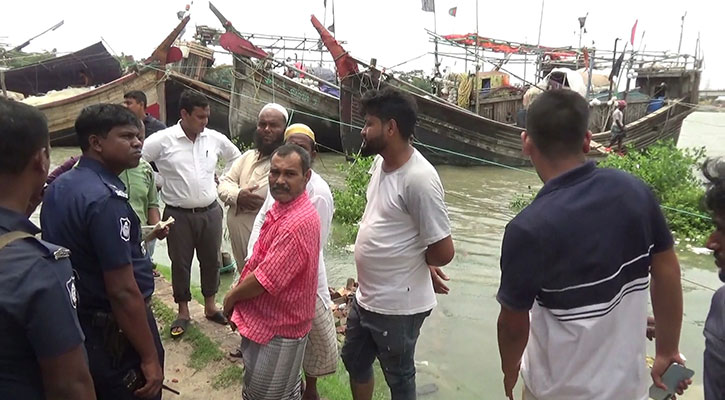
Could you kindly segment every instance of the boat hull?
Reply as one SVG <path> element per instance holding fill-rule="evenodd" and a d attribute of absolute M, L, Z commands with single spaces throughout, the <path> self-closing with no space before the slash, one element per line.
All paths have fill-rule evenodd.
<path fill-rule="evenodd" d="M 380 80 L 380 71 L 373 69 L 346 77 L 341 84 L 340 115 L 340 132 L 344 151 L 350 155 L 358 153 L 362 142 L 360 131 L 363 124 L 360 99 L 363 93 L 372 88 L 380 89 L 390 86 L 405 90 L 413 96 L 418 106 L 418 123 L 416 127 L 414 144 L 433 164 L 470 165 L 503 165 L 517 167 L 531 166 L 530 161 L 521 151 L 521 134 L 523 129 L 513 125 L 492 120 L 447 103 L 431 96 L 426 96 L 411 90 L 406 90 L 404 85 L 390 77 Z M 682 122 L 695 109 L 679 101 L 670 101 L 664 108 L 646 115 L 646 103 L 634 105 L 627 115 L 627 136 L 624 143 L 638 149 L 643 149 L 660 140 L 678 141 Z M 593 135 L 594 142 L 589 157 L 596 159 L 606 156 L 605 146 L 609 143 L 610 132 L 607 130 Z M 605 103 L 591 108 L 590 128 L 594 131 L 601 131 L 599 124 L 606 121 L 610 109 Z"/>
<path fill-rule="evenodd" d="M 82 109 L 90 105 L 103 103 L 122 104 L 124 94 L 133 90 L 140 90 L 146 94 L 148 102 L 148 110 L 155 118 L 165 119 L 164 83 L 163 76 L 159 79 L 156 70 L 150 68 L 137 72 L 133 72 L 94 89 L 76 96 L 40 105 L 37 107 L 46 117 L 49 129 L 51 145 L 60 146 L 78 145 L 74 127 L 75 121 Z"/>
<path fill-rule="evenodd" d="M 212 129 L 231 137 L 231 133 L 229 127 L 229 116 L 231 91 L 199 81 L 177 73 L 171 73 L 165 85 L 166 99 L 166 111 L 167 115 L 166 122 L 167 126 L 175 125 L 180 118 L 180 114 L 179 99 L 182 92 L 187 89 L 195 91 L 204 95 L 209 99 L 210 111 L 209 121 L 207 126 Z"/>
<path fill-rule="evenodd" d="M 234 64 L 236 73 L 232 88 L 229 117 L 229 126 L 232 137 L 240 137 L 243 143 L 252 144 L 259 114 L 265 104 L 275 102 L 290 110 L 290 123 L 303 123 L 309 126 L 315 133 L 317 142 L 321 147 L 321 151 L 330 149 L 341 152 L 342 148 L 339 133 L 339 100 L 335 97 L 298 83 L 291 79 L 266 69 L 254 67 L 249 60 L 241 57 L 235 57 Z"/>

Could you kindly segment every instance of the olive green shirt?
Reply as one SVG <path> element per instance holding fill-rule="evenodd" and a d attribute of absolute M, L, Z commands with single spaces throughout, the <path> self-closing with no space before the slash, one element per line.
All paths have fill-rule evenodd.
<path fill-rule="evenodd" d="M 154 174 L 151 165 L 141 158 L 139 165 L 135 168 L 124 171 L 119 176 L 125 185 L 129 203 L 139 218 L 141 225 L 148 225 L 148 210 L 151 208 L 159 208 L 159 197 L 154 178 Z"/>

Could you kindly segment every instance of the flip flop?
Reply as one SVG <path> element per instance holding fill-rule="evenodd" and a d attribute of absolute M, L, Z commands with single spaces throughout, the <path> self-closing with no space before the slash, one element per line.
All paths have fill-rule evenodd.
<path fill-rule="evenodd" d="M 191 319 L 187 319 L 177 318 L 171 325 L 170 330 L 170 334 L 173 339 L 178 339 L 182 337 L 187 329 Z M 177 329 L 180 328 L 180 330 Z"/>
<path fill-rule="evenodd" d="M 206 319 L 212 322 L 222 325 L 226 325 L 228 324 L 228 320 L 224 316 L 221 311 L 217 311 L 217 312 L 210 316 L 205 316 Z"/>

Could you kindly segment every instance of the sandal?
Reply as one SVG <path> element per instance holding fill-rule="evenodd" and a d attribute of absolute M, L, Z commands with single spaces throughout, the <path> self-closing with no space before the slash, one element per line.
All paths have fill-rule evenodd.
<path fill-rule="evenodd" d="M 217 312 L 210 316 L 205 316 L 206 319 L 212 322 L 222 325 L 226 325 L 229 323 L 228 322 L 227 318 L 223 315 L 221 311 L 217 311 Z"/>
<path fill-rule="evenodd" d="M 187 319 L 177 318 L 171 325 L 170 330 L 170 334 L 173 339 L 178 339 L 182 337 L 187 329 L 191 319 Z"/>

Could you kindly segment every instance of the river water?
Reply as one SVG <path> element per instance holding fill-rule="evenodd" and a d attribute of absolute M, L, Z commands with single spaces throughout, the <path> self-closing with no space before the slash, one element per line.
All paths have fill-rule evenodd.
<path fill-rule="evenodd" d="M 450 277 L 451 294 L 438 296 L 438 306 L 424 324 L 417 348 L 416 361 L 418 371 L 417 380 L 419 386 L 434 384 L 438 390 L 424 397 L 430 399 L 464 399 L 503 398 L 503 393 L 496 335 L 496 324 L 499 308 L 495 295 L 498 286 L 500 246 L 505 225 L 514 216 L 508 205 L 515 195 L 542 186 L 535 174 L 492 167 L 464 167 L 440 166 L 438 171 L 446 191 L 446 201 L 449 209 L 456 252 L 455 260 L 445 268 Z M 702 331 L 713 290 L 721 285 L 710 255 L 698 254 L 681 244 L 679 254 L 684 277 L 698 284 L 683 282 L 685 309 L 680 350 L 688 358 L 688 366 L 695 370 L 694 384 L 683 399 L 702 399 L 702 354 L 704 347 Z M 684 122 L 679 145 L 683 147 L 705 146 L 709 156 L 725 156 L 725 113 L 698 113 L 691 114 Z M 347 277 L 356 277 L 352 253 L 344 249 L 330 246 L 327 250 L 326 259 L 330 286 L 343 286 Z M 343 177 L 336 166 L 345 161 L 339 156 L 324 153 L 314 168 L 333 186 L 342 185 Z M 52 153 L 52 163 L 56 165 L 79 151 L 75 148 L 55 148 Z M 170 266 L 164 242 L 157 246 L 155 261 Z M 224 275 L 222 287 L 227 288 L 232 276 Z M 198 269 L 192 279 L 198 283 Z M 648 353 L 654 355 L 654 347 L 650 345 Z"/>

